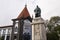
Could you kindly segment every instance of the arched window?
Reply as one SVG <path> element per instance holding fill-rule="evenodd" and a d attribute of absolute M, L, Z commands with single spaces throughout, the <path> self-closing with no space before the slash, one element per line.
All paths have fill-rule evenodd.
<path fill-rule="evenodd" d="M 15 32 L 19 31 L 18 30 L 17 26 L 16 28 L 15 26 Z"/>

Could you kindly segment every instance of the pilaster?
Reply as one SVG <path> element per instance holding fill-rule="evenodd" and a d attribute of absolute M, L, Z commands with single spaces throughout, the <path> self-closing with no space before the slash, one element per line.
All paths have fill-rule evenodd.
<path fill-rule="evenodd" d="M 7 38 L 8 33 L 8 29 L 6 29 L 5 37 L 4 40 L 8 39 Z"/>
<path fill-rule="evenodd" d="M 18 25 L 18 39 L 16 40 L 23 40 L 23 25 L 22 20 L 19 20 Z"/>
<path fill-rule="evenodd" d="M 14 19 L 13 24 L 11 36 L 11 40 L 14 40 L 14 31 L 15 21 Z"/>

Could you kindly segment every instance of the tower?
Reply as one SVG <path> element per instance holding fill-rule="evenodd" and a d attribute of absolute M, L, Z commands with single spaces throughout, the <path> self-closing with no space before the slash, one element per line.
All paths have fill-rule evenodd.
<path fill-rule="evenodd" d="M 43 18 L 41 18 L 41 9 L 37 6 L 38 7 L 34 10 L 35 14 L 35 18 L 33 18 L 31 25 L 32 23 L 32 40 L 46 40 L 46 36 L 45 25 Z"/>
<path fill-rule="evenodd" d="M 31 40 L 31 24 L 30 24 L 32 20 L 29 13 L 27 9 L 27 5 L 25 5 L 24 9 L 22 11 L 18 16 L 16 19 L 12 19 L 13 23 L 12 32 L 11 40 L 16 40 L 14 39 L 19 40 L 25 40 L 26 39 Z M 27 37 L 26 38 L 26 36 L 27 36 Z"/>

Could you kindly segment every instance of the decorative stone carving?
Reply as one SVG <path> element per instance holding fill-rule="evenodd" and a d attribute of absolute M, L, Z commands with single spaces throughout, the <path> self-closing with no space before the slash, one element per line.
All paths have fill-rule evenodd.
<path fill-rule="evenodd" d="M 35 17 L 32 21 L 32 40 L 46 40 L 46 33 L 44 21 L 41 17 L 37 17 L 36 19 Z"/>

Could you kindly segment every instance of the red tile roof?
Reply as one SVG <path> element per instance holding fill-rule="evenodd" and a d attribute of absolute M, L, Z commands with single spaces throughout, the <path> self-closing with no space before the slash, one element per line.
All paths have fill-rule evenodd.
<path fill-rule="evenodd" d="M 29 15 L 30 17 L 30 15 L 27 9 L 27 6 L 25 6 L 25 7 L 22 11 L 18 16 L 17 19 L 19 19 L 24 18 L 24 19 L 28 17 Z"/>

